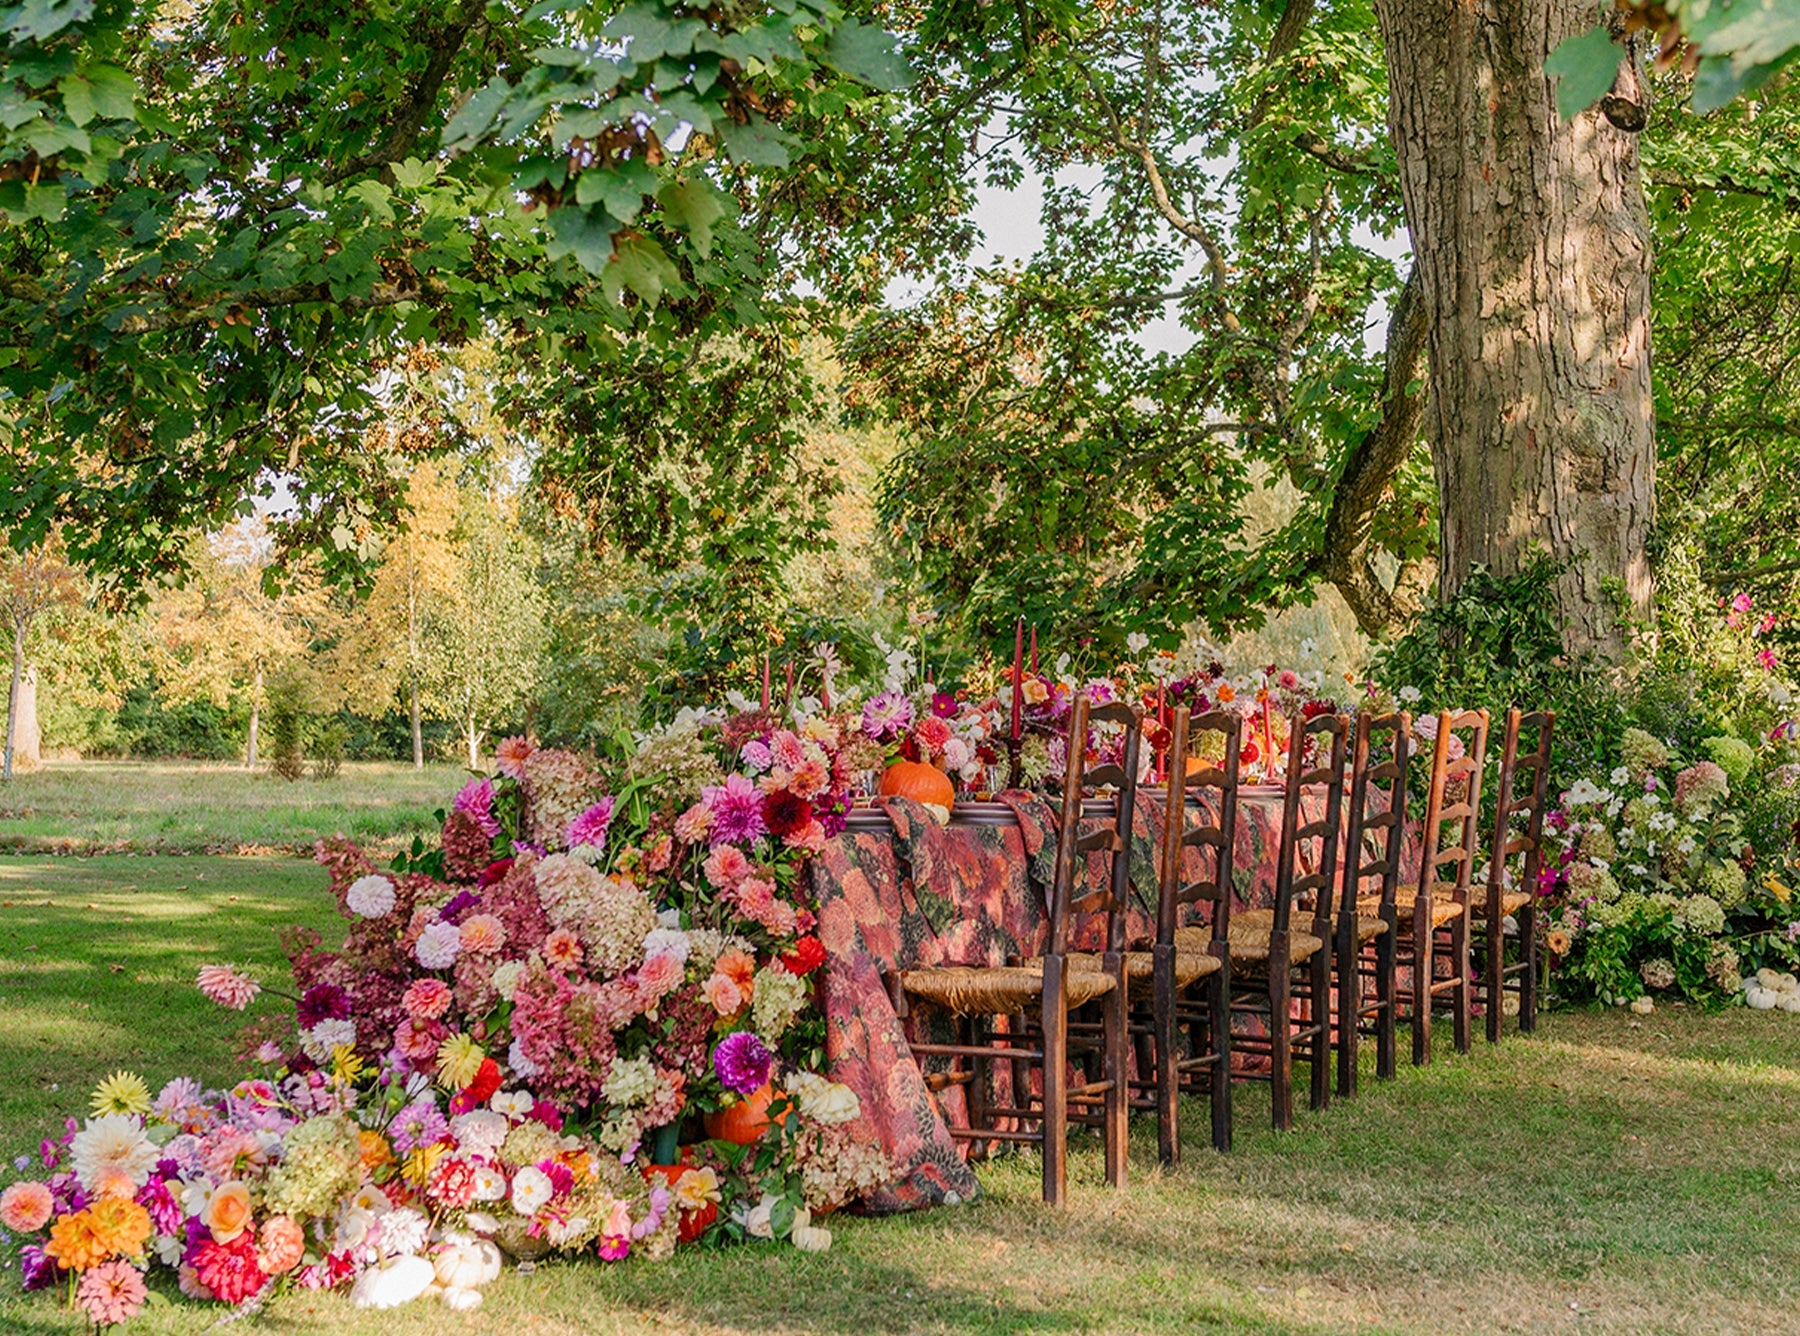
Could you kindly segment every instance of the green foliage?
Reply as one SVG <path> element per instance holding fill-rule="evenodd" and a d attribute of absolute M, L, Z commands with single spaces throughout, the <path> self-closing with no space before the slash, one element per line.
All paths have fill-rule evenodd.
<path fill-rule="evenodd" d="M 1667 28 L 1692 47 L 1696 65 L 1691 92 L 1691 107 L 1697 114 L 1715 111 L 1759 89 L 1800 56 L 1800 0 L 1663 0 L 1652 8 L 1639 0 L 1617 6 L 1635 12 L 1634 21 L 1648 20 L 1656 26 Z M 1608 26 L 1604 23 L 1563 40 L 1544 63 L 1544 74 L 1559 78 L 1558 108 L 1566 119 L 1590 107 L 1609 91 L 1627 51 L 1615 41 Z"/>
<path fill-rule="evenodd" d="M 1504 577 L 1475 569 L 1451 599 L 1432 602 L 1406 633 L 1379 651 L 1369 670 L 1372 678 L 1392 692 L 1411 686 L 1422 694 L 1414 709 L 1487 708 L 1496 721 L 1510 708 L 1556 710 L 1552 783 L 1566 783 L 1607 764 L 1616 753 L 1618 735 L 1626 720 L 1623 706 L 1605 678 L 1593 666 L 1569 659 L 1564 649 L 1552 591 L 1560 569 L 1550 556 L 1538 554 L 1516 575 Z"/>

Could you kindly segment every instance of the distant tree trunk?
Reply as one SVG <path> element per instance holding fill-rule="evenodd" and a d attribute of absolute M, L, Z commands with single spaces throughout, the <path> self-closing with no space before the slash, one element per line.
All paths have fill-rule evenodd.
<path fill-rule="evenodd" d="M 42 740 L 37 708 L 38 670 L 27 662 L 19 679 L 16 708 L 17 726 L 12 758 L 15 769 L 26 773 L 41 768 L 42 762 L 41 747 Z"/>
<path fill-rule="evenodd" d="M 416 769 L 422 770 L 424 763 L 421 704 L 419 687 L 415 678 L 409 685 L 411 734 L 413 754 L 413 763 Z"/>
<path fill-rule="evenodd" d="M 264 680 L 263 670 L 259 664 L 254 671 L 247 747 L 246 770 L 254 770 L 256 766 L 261 704 Z"/>
<path fill-rule="evenodd" d="M 26 626 L 15 621 L 13 643 L 13 659 L 10 685 L 3 767 L 0 772 L 8 781 L 13 777 L 15 745 L 19 720 L 21 685 L 24 672 L 24 661 Z"/>
<path fill-rule="evenodd" d="M 467 722 L 468 768 L 473 771 L 479 769 L 479 742 L 481 734 L 477 720 L 471 715 Z"/>
<path fill-rule="evenodd" d="M 1570 564 L 1556 592 L 1568 646 L 1615 662 L 1625 648 L 1614 599 L 1640 618 L 1652 611 L 1653 587 L 1646 546 L 1654 515 L 1654 450 L 1650 376 L 1650 240 L 1636 138 L 1593 110 L 1563 122 L 1542 62 L 1561 40 L 1594 24 L 1592 0 L 1494 0 L 1488 5 L 1446 5 L 1440 0 L 1376 0 L 1390 75 L 1390 125 L 1430 328 L 1431 391 L 1427 422 L 1441 498 L 1440 588 L 1452 594 L 1478 563 L 1502 575 L 1518 571 L 1535 543 Z"/>

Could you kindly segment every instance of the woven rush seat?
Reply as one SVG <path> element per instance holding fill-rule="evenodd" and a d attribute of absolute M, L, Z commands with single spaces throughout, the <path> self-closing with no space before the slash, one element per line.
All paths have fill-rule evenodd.
<path fill-rule="evenodd" d="M 940 967 L 901 971 L 899 981 L 904 991 L 958 1014 L 991 1015 L 1011 1013 L 1039 1000 L 1043 991 L 1042 965 L 1035 966 L 965 967 Z M 1068 1008 L 1074 1009 L 1111 991 L 1116 983 L 1111 976 L 1093 971 L 1067 969 L 1064 987 Z"/>
<path fill-rule="evenodd" d="M 1260 962 L 1269 958 L 1273 927 L 1251 923 L 1241 927 L 1235 916 L 1228 929 L 1230 954 L 1233 961 Z M 1288 936 L 1290 961 L 1296 962 L 1308 959 L 1323 948 L 1324 943 L 1319 937 L 1291 929 Z M 1204 948 L 1211 939 L 1211 928 L 1192 927 L 1176 930 L 1174 941 L 1179 951 L 1194 952 Z"/>
<path fill-rule="evenodd" d="M 1449 898 L 1453 889 L 1448 883 L 1439 886 L 1433 896 L 1431 925 L 1434 929 L 1464 916 L 1465 906 Z M 1395 906 L 1398 919 L 1404 924 L 1411 921 L 1417 896 L 1416 888 L 1399 888 L 1395 895 Z M 1358 915 L 1379 913 L 1380 898 L 1358 900 Z"/>
<path fill-rule="evenodd" d="M 1503 915 L 1511 915 L 1527 905 L 1531 898 L 1527 893 L 1503 888 L 1501 895 L 1501 911 Z M 1487 904 L 1487 891 L 1483 888 L 1477 888 L 1471 891 L 1472 904 L 1478 913 L 1484 912 Z"/>
<path fill-rule="evenodd" d="M 1184 989 L 1196 981 L 1222 968 L 1222 962 L 1210 953 L 1179 949 L 1175 952 L 1174 980 L 1177 990 Z M 1127 980 L 1133 994 L 1148 993 L 1154 986 L 1154 955 L 1150 950 L 1126 952 L 1125 959 Z M 1103 969 L 1103 956 L 1097 953 L 1072 953 L 1066 958 L 1071 971 L 1098 971 Z"/>
<path fill-rule="evenodd" d="M 1385 920 L 1377 916 L 1359 912 L 1357 920 L 1357 939 L 1361 942 L 1369 941 L 1385 932 L 1388 926 Z M 1273 930 L 1274 910 L 1270 908 L 1241 911 L 1233 917 L 1233 928 L 1239 923 L 1248 923 L 1258 925 L 1265 931 Z"/>

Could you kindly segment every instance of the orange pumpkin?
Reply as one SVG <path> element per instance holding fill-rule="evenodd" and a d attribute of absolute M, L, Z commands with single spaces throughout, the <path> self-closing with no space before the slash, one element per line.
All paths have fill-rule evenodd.
<path fill-rule="evenodd" d="M 754 1144 L 772 1124 L 767 1112 L 776 1092 L 771 1083 L 766 1083 L 732 1105 L 705 1115 L 704 1122 L 708 1137 L 740 1145 Z"/>
<path fill-rule="evenodd" d="M 888 767 L 880 780 L 879 793 L 885 796 L 903 796 L 920 803 L 950 808 L 955 802 L 955 789 L 949 777 L 941 770 L 928 764 L 903 759 Z"/>

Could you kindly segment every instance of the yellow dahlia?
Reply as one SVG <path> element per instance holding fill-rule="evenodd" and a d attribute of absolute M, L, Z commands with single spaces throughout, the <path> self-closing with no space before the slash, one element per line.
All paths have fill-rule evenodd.
<path fill-rule="evenodd" d="M 146 1115 L 152 1110 L 152 1098 L 145 1082 L 135 1074 L 120 1070 L 103 1080 L 95 1089 L 90 1100 L 91 1113 L 96 1117 L 113 1114 Z"/>
<path fill-rule="evenodd" d="M 443 1041 L 437 1054 L 439 1080 L 446 1089 L 459 1090 L 471 1085 L 479 1073 L 485 1053 L 467 1033 L 457 1033 Z"/>

